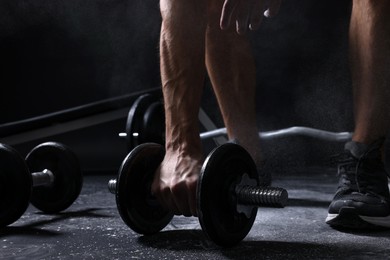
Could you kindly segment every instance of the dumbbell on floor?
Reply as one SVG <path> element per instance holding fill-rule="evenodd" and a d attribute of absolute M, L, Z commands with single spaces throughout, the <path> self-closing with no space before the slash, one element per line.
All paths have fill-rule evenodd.
<path fill-rule="evenodd" d="M 8 145 L 0 144 L 0 160 L 1 164 L 0 183 L 1 198 L 0 215 L 0 227 L 4 227 L 11 224 L 20 218 L 26 210 L 30 202 L 37 208 L 46 213 L 56 213 L 66 209 L 74 202 L 80 193 L 82 187 L 83 179 L 81 169 L 76 155 L 67 147 L 62 144 L 53 142 L 47 142 L 34 147 L 28 154 L 25 161 L 17 151 Z"/>
<path fill-rule="evenodd" d="M 209 238 L 219 245 L 224 246 L 232 246 L 244 239 L 250 230 L 255 220 L 258 206 L 271 205 L 282 207 L 286 204 L 288 196 L 287 191 L 281 188 L 271 187 L 258 187 L 258 175 L 255 164 L 247 151 L 237 144 L 227 143 L 216 148 L 208 155 L 202 167 L 197 189 L 197 212 L 202 229 Z M 146 143 L 138 146 L 130 152 L 121 165 L 117 179 L 109 181 L 109 191 L 115 194 L 118 210 L 123 221 L 135 232 L 146 235 L 156 233 L 163 229 L 173 218 L 173 214 L 160 206 L 156 198 L 151 195 L 151 185 L 155 171 L 163 159 L 165 152 L 161 144 Z"/>
<path fill-rule="evenodd" d="M 149 94 L 144 94 L 137 99 L 132 106 L 127 117 L 126 132 L 118 134 L 121 137 L 126 138 L 128 147 L 131 149 L 140 144 L 148 142 L 153 142 L 161 144 L 164 144 L 165 136 L 164 110 L 161 101 L 156 97 Z M 327 141 L 345 142 L 351 140 L 353 134 L 349 132 L 332 132 L 313 128 L 298 126 L 288 128 L 258 133 L 261 139 L 268 139 L 293 136 L 305 136 Z M 200 138 L 204 140 L 221 136 L 228 134 L 226 128 L 220 128 L 214 130 L 205 132 L 200 134 Z"/>
<path fill-rule="evenodd" d="M 142 143 L 151 142 L 160 144 L 164 144 L 165 136 L 165 118 L 163 105 L 159 98 L 153 95 L 149 94 L 144 94 L 137 98 L 131 107 L 128 114 L 126 125 L 126 136 L 127 146 L 130 150 Z M 119 134 L 123 136 L 125 134 Z"/>

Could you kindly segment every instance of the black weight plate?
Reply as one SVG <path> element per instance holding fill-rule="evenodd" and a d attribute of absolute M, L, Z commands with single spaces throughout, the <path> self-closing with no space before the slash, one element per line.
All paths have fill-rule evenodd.
<path fill-rule="evenodd" d="M 241 181 L 241 177 L 246 174 L 250 177 L 258 181 L 258 176 L 255 164 L 247 151 L 237 144 L 227 143 L 214 149 L 206 159 L 202 167 L 197 189 L 197 212 L 202 229 L 210 239 L 218 245 L 227 247 L 235 245 L 245 238 L 252 226 L 255 220 L 257 212 L 256 208 L 253 209 L 249 218 L 243 213 L 236 212 L 237 199 L 235 195 L 235 187 Z"/>
<path fill-rule="evenodd" d="M 163 146 L 151 143 L 146 143 L 138 146 L 130 152 L 123 162 L 119 171 L 116 189 L 116 201 L 119 213 L 123 221 L 135 232 L 146 235 L 157 233 L 169 223 L 173 217 L 172 213 L 162 208 L 155 197 L 151 196 L 151 185 L 154 174 L 164 157 L 165 153 Z"/>
<path fill-rule="evenodd" d="M 148 142 L 162 144 L 160 145 L 165 145 L 165 119 L 164 108 L 162 102 L 156 101 L 150 105 L 147 109 L 144 114 L 143 121 L 143 130 L 142 135 L 140 141 L 144 143 Z"/>
<path fill-rule="evenodd" d="M 145 129 L 144 126 L 144 115 L 147 110 L 152 103 L 158 102 L 158 97 L 150 94 L 145 94 L 137 98 L 137 99 L 133 104 L 129 111 L 127 119 L 126 127 L 127 141 L 127 147 L 131 150 L 140 144 L 150 141 L 144 136 Z"/>
<path fill-rule="evenodd" d="M 31 202 L 35 207 L 44 212 L 49 213 L 56 213 L 67 209 L 77 198 L 82 188 L 83 178 L 80 165 L 76 156 L 69 148 L 62 144 L 53 142 L 47 142 L 34 147 L 25 159 L 31 173 L 36 172 L 40 172 L 46 169 L 50 170 L 54 176 L 54 182 L 49 186 L 42 186 L 34 187 L 32 195 Z"/>
<path fill-rule="evenodd" d="M 7 145 L 0 144 L 0 194 L 1 198 L 0 203 L 0 228 L 11 224 L 20 218 L 26 210 L 29 204 L 31 194 L 32 180 L 26 164 L 23 158 L 19 154 L 18 152 L 11 147 Z"/>

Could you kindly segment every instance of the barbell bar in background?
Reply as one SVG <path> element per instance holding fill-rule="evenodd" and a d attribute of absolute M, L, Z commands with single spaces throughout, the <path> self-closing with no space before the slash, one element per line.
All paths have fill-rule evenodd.
<path fill-rule="evenodd" d="M 300 136 L 309 137 L 321 140 L 327 141 L 342 142 L 346 142 L 352 139 L 352 132 L 334 132 L 318 129 L 308 127 L 298 126 L 294 126 L 287 128 L 263 132 L 259 132 L 259 137 L 266 140 L 274 138 L 288 137 L 293 136 Z M 208 139 L 222 136 L 227 135 L 227 128 L 220 128 L 218 129 L 212 130 L 201 133 L 200 136 L 201 140 L 205 140 Z M 119 137 L 123 138 L 127 138 L 127 133 L 119 133 Z M 140 133 L 133 133 L 134 136 L 138 136 Z"/>
<path fill-rule="evenodd" d="M 164 109 L 161 100 L 157 97 L 150 94 L 146 94 L 139 97 L 132 106 L 128 114 L 125 133 L 120 133 L 119 136 L 127 139 L 128 147 L 131 149 L 142 143 L 149 142 L 153 142 L 163 144 L 165 137 L 165 132 Z M 332 132 L 308 127 L 298 126 L 294 126 L 288 128 L 263 132 L 259 132 L 260 138 L 264 140 L 283 137 L 298 136 L 309 137 L 327 141 L 345 142 L 351 140 L 353 134 L 349 132 Z M 212 121 L 202 109 L 200 109 L 198 117 L 201 124 L 206 131 L 200 134 L 200 138 L 204 140 L 213 138 L 217 146 L 227 142 L 227 137 L 226 139 L 227 132 L 226 128 L 217 129 L 215 125 Z"/>

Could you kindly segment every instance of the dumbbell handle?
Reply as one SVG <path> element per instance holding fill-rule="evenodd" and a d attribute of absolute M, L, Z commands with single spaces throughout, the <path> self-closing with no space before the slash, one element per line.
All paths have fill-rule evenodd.
<path fill-rule="evenodd" d="M 306 136 L 327 141 L 345 142 L 350 140 L 352 137 L 352 132 L 333 132 L 312 128 L 308 127 L 296 126 L 272 131 L 260 132 L 259 133 L 260 138 L 265 139 L 270 139 L 279 137 L 298 136 Z M 228 129 L 224 128 L 217 129 L 201 133 L 199 137 L 203 140 L 220 136 L 227 134 L 227 130 Z M 123 137 L 123 138 L 127 137 L 127 133 L 119 133 L 119 137 Z"/>
<path fill-rule="evenodd" d="M 238 203 L 242 205 L 263 206 L 279 207 L 283 207 L 286 205 L 288 198 L 288 194 L 286 190 L 282 188 L 274 187 L 259 187 L 247 185 L 237 186 L 235 191 L 236 193 Z M 116 179 L 111 179 L 108 183 L 108 189 L 112 194 L 116 194 L 116 183 L 117 183 Z"/>
<path fill-rule="evenodd" d="M 31 173 L 33 182 L 33 187 L 42 186 L 50 186 L 54 181 L 54 176 L 53 172 L 47 169 L 42 170 L 44 171 L 39 172 L 35 172 Z"/>
<path fill-rule="evenodd" d="M 285 189 L 277 187 L 261 187 L 246 185 L 242 186 L 237 186 L 235 191 L 237 196 L 238 204 L 243 205 L 261 206 L 284 207 L 287 203 L 288 197 L 288 193 Z"/>

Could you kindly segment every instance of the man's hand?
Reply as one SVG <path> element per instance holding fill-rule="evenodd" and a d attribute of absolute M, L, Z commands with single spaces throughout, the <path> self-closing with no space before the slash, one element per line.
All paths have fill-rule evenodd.
<path fill-rule="evenodd" d="M 202 164 L 202 161 L 189 156 L 183 156 L 179 153 L 167 151 L 164 160 L 155 174 L 151 189 L 152 193 L 156 196 L 161 206 L 169 210 L 176 215 L 193 216 L 197 216 L 196 201 L 196 192 L 197 184 Z"/>
<path fill-rule="evenodd" d="M 278 12 L 281 4 L 281 0 L 225 0 L 223 7 L 220 21 L 220 25 L 221 29 L 227 29 L 232 23 L 236 22 L 236 29 L 238 34 L 244 34 L 248 28 L 251 30 L 256 30 L 259 28 L 263 18 L 263 15 L 267 17 L 271 17 L 275 16 Z"/>

